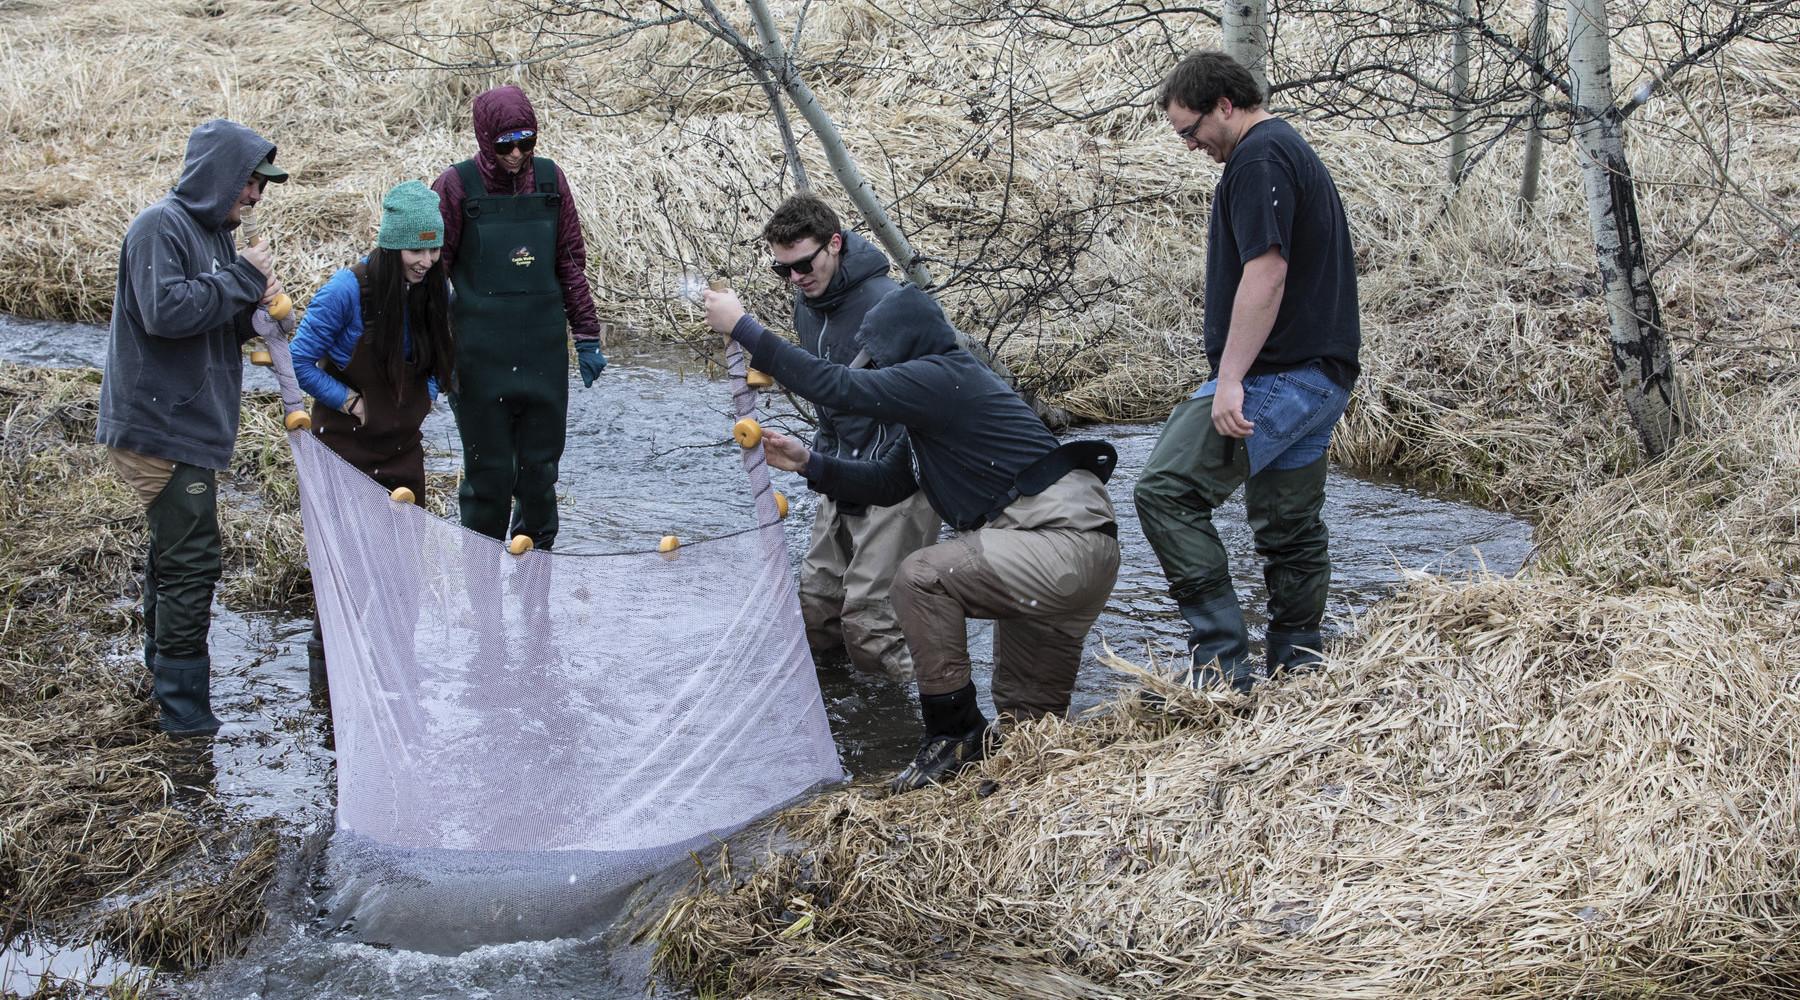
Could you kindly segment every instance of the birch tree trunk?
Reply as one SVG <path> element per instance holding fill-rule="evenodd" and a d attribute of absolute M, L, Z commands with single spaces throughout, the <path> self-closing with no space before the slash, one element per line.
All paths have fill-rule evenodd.
<path fill-rule="evenodd" d="M 1541 96 L 1541 81 L 1533 101 L 1531 123 L 1526 146 L 1519 197 L 1522 215 L 1528 216 L 1534 209 L 1539 187 L 1544 139 L 1544 106 Z M 1534 9 L 1529 40 L 1531 56 L 1539 66 L 1545 65 L 1548 43 L 1549 0 L 1534 0 Z"/>
<path fill-rule="evenodd" d="M 1647 266 L 1636 207 L 1634 187 L 1623 144 L 1623 126 L 1614 99 L 1610 70 L 1609 33 L 1604 0 L 1567 0 L 1576 143 L 1581 151 L 1592 233 L 1598 256 L 1598 267 L 1609 314 L 1611 351 L 1629 414 L 1649 457 L 1665 455 L 1684 429 L 1688 419 Z"/>
<path fill-rule="evenodd" d="M 808 191 L 811 187 L 779 88 L 766 72 L 758 70 L 756 76 L 770 105 L 783 146 L 784 155 L 797 189 L 801 191 Z"/>
<path fill-rule="evenodd" d="M 797 111 L 813 129 L 839 182 L 873 233 L 914 284 L 926 289 L 933 282 L 930 273 L 899 228 L 886 212 L 873 188 L 849 153 L 835 124 L 788 58 L 765 0 L 747 0 L 763 52 L 776 82 L 788 96 Z"/>
<path fill-rule="evenodd" d="M 1469 117 L 1467 99 L 1470 80 L 1470 22 L 1473 16 L 1473 0 L 1457 0 L 1458 21 L 1452 34 L 1452 104 L 1449 171 L 1448 181 L 1452 192 L 1460 185 L 1467 161 Z"/>
<path fill-rule="evenodd" d="M 766 0 L 746 0 L 770 74 L 814 131 L 837 178 L 866 223 L 894 261 L 899 262 L 910 281 L 927 290 L 933 281 L 929 270 L 885 209 L 871 184 L 861 172 L 833 121 L 788 58 Z M 958 344 L 979 359 L 1012 388 L 1019 390 L 1018 380 L 1006 365 L 983 344 L 972 342 L 960 328 L 955 332 Z M 1070 424 L 1068 412 L 1044 403 L 1032 393 L 1022 393 L 1041 419 L 1054 429 Z"/>
<path fill-rule="evenodd" d="M 1223 45 L 1226 52 L 1235 60 L 1249 70 L 1265 100 L 1268 94 L 1267 66 L 1269 45 L 1268 40 L 1266 0 L 1224 0 L 1221 20 Z"/>

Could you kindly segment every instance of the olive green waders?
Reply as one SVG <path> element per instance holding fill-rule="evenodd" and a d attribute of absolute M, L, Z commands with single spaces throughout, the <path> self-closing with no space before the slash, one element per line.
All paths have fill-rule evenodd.
<path fill-rule="evenodd" d="M 568 392 L 567 323 L 555 265 L 560 201 L 555 164 L 543 157 L 534 157 L 535 190 L 519 195 L 489 195 L 473 160 L 456 164 L 464 189 L 462 236 L 451 274 L 454 290 L 452 322 L 457 354 L 456 392 L 449 397 L 463 444 L 464 472 L 458 496 L 463 526 L 496 539 L 523 532 L 540 548 L 552 548 L 558 529 L 555 489 L 566 433 Z"/>
<path fill-rule="evenodd" d="M 1203 684 L 1223 682 L 1241 690 L 1249 688 L 1254 669 L 1247 661 L 1247 635 L 1224 548 L 1212 520 L 1213 512 L 1242 484 L 1245 488 L 1246 511 L 1258 555 L 1264 560 L 1269 616 L 1267 667 L 1270 671 L 1310 661 L 1318 648 L 1330 577 L 1327 529 L 1321 517 L 1327 462 L 1323 457 L 1293 470 L 1268 468 L 1251 477 L 1244 442 L 1220 435 L 1211 422 L 1212 396 L 1187 400 L 1175 408 L 1133 491 L 1142 529 L 1157 555 L 1182 614 L 1191 627 L 1190 651 L 1195 669 L 1211 675 L 1197 678 Z"/>
<path fill-rule="evenodd" d="M 221 540 L 217 514 L 214 470 L 158 460 L 115 448 L 109 450 L 114 465 L 147 502 L 149 532 L 143 589 L 146 663 L 152 674 L 152 695 L 160 707 L 159 729 L 172 735 L 210 735 L 222 726 L 210 708 L 210 660 L 208 643 L 212 597 L 222 569 Z"/>

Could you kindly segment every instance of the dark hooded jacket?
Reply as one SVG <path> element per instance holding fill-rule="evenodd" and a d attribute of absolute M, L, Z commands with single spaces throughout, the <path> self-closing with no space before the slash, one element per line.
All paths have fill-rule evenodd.
<path fill-rule="evenodd" d="M 535 112 L 527 96 L 516 86 L 506 85 L 489 90 L 475 97 L 472 116 L 477 145 L 474 159 L 487 192 L 516 194 L 533 192 L 536 183 L 533 157 L 528 155 L 518 174 L 507 174 L 491 149 L 497 137 L 513 130 L 539 128 Z M 575 200 L 566 171 L 558 167 L 558 188 L 561 195 L 556 258 L 556 269 L 570 331 L 574 340 L 590 340 L 599 338 L 599 325 L 593 297 L 587 281 L 585 244 Z M 439 195 L 445 228 L 442 255 L 446 272 L 452 269 L 460 243 L 463 222 L 462 207 L 465 194 L 460 176 L 453 165 L 444 171 L 431 186 Z"/>
<path fill-rule="evenodd" d="M 100 443 L 176 462 L 220 470 L 228 468 L 238 431 L 242 373 L 241 343 L 253 333 L 248 323 L 268 284 L 262 272 L 237 254 L 229 213 L 261 159 L 275 157 L 276 146 L 243 125 L 219 118 L 198 126 L 189 137 L 183 174 L 171 192 L 135 217 L 122 243 L 96 436 Z"/>
<path fill-rule="evenodd" d="M 800 345 L 823 359 L 838 365 L 850 365 L 862 348 L 856 334 L 870 308 L 900 286 L 888 276 L 889 260 L 883 252 L 855 233 L 844 231 L 840 263 L 824 291 L 813 299 L 796 290 L 794 326 Z M 819 426 L 812 448 L 831 456 L 852 459 L 873 458 L 900 440 L 904 432 L 859 414 L 818 407 Z"/>
<path fill-rule="evenodd" d="M 751 352 L 751 364 L 815 404 L 906 427 L 911 448 L 896 448 L 872 460 L 851 460 L 814 451 L 805 474 L 815 489 L 837 498 L 874 505 L 890 505 L 908 497 L 917 483 L 939 515 L 957 531 L 975 528 L 1006 499 L 1019 474 L 1059 445 L 1022 398 L 956 342 L 955 332 L 935 301 L 917 287 L 904 286 L 886 296 L 867 313 L 858 335 L 877 367 L 859 370 L 832 364 L 767 333 L 747 314 L 731 334 Z"/>

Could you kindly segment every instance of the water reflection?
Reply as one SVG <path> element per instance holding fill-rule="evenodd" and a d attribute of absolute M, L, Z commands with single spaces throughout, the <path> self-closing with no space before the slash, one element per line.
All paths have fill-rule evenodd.
<path fill-rule="evenodd" d="M 752 521 L 751 506 L 733 443 L 727 392 L 676 349 L 626 346 L 591 391 L 575 384 L 570 393 L 570 430 L 558 489 L 564 514 L 559 551 L 642 550 L 667 533 L 690 539 L 740 529 Z M 342 939 L 319 915 L 334 885 L 288 885 L 256 954 L 213 970 L 201 987 L 216 996 L 640 996 L 647 953 L 604 934 L 476 949 L 454 958 L 380 949 Z M 228 726 L 190 773 L 208 772 L 222 804 L 241 818 L 280 816 L 291 830 L 320 841 L 332 822 L 333 762 L 323 719 L 307 699 L 304 646 L 308 620 L 217 609 L 213 633 L 216 710 Z M 1530 529 L 1518 520 L 1401 487 L 1332 474 L 1323 515 L 1331 531 L 1334 575 L 1327 620 L 1340 626 L 1390 592 L 1403 569 L 1514 571 L 1530 551 Z M 1139 660 L 1181 650 L 1185 634 L 1133 511 L 1130 490 L 1156 439 L 1156 426 L 1083 427 L 1076 436 L 1109 438 L 1119 449 L 1121 466 L 1109 486 L 1121 521 L 1122 563 L 1118 584 L 1090 642 Z M 819 662 L 821 685 L 844 765 L 859 776 L 898 768 L 917 748 L 917 711 L 910 690 L 853 675 L 840 657 Z M 0 360 L 57 366 L 102 364 L 106 333 L 98 328 L 0 319 Z M 1262 620 L 1263 585 L 1239 497 L 1217 519 L 1252 627 Z M 786 528 L 790 558 L 796 566 L 806 544 L 815 500 L 798 477 L 779 473 L 776 484 L 794 503 Z M 433 470 L 454 471 L 458 465 L 454 422 L 441 405 L 424 427 Z M 1089 660 L 1078 679 L 1075 709 L 1091 707 L 1117 690 L 1122 679 Z M 991 627 L 974 625 L 970 650 L 985 703 L 991 653 Z M 648 908 L 687 875 L 670 871 L 632 904 Z M 246 388 L 274 389 L 269 373 L 247 368 Z M 793 414 L 778 401 L 767 423 L 793 426 Z"/>

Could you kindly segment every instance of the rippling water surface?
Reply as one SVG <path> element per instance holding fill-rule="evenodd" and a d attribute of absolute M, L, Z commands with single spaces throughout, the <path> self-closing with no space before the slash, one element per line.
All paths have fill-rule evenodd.
<path fill-rule="evenodd" d="M 218 997 L 635 997 L 642 996 L 647 949 L 624 942 L 628 929 L 686 880 L 675 871 L 643 887 L 614 925 L 583 937 L 486 947 L 452 957 L 378 948 L 339 937 L 314 920 L 332 887 L 318 883 L 318 859 L 332 826 L 332 756 L 323 739 L 324 719 L 307 704 L 304 644 L 309 623 L 303 619 L 218 608 L 213 635 L 216 710 L 228 726 L 187 777 L 244 817 L 280 816 L 302 846 L 271 893 L 271 927 L 245 959 L 224 965 L 184 988 Z M 729 433 L 727 389 L 674 347 L 643 345 L 610 351 L 612 365 L 591 390 L 572 380 L 568 441 L 559 489 L 563 514 L 559 551 L 639 550 L 664 533 L 693 538 L 743 527 L 751 516 L 744 480 Z M 1365 611 L 1396 585 L 1401 570 L 1513 572 L 1530 552 L 1530 527 L 1514 518 L 1405 488 L 1332 472 L 1324 514 L 1331 532 L 1334 573 L 1327 627 Z M 1120 469 L 1109 485 L 1119 517 L 1123 555 L 1118 585 L 1088 644 L 1091 655 L 1105 645 L 1137 663 L 1181 650 L 1185 634 L 1133 512 L 1130 488 L 1156 440 L 1158 426 L 1114 425 L 1082 427 L 1072 436 L 1109 438 L 1119 450 Z M 905 688 L 850 676 L 841 661 L 820 664 L 822 689 L 845 766 L 856 775 L 884 773 L 910 760 L 920 734 L 913 697 Z M 50 366 L 103 365 L 106 333 L 95 327 L 0 318 L 0 360 Z M 0 955 L 1 988 L 19 990 L 30 972 L 53 962 L 58 974 L 105 981 L 121 969 L 85 951 L 41 946 Z M 1253 630 L 1261 623 L 1262 583 L 1239 497 L 1217 517 Z M 814 500 L 797 476 L 776 472 L 776 485 L 795 502 L 787 526 L 790 556 L 796 565 L 807 540 Z M 1077 684 L 1075 710 L 1092 707 L 1129 682 L 1089 656 Z M 425 426 L 434 468 L 458 468 L 455 424 L 441 402 Z M 978 622 L 971 627 L 971 648 L 985 705 L 992 629 Z M 779 404 L 765 421 L 779 427 L 804 425 Z M 250 368 L 247 387 L 274 389 L 269 373 Z M 766 842 L 767 834 L 753 831 L 740 836 L 745 850 Z"/>

